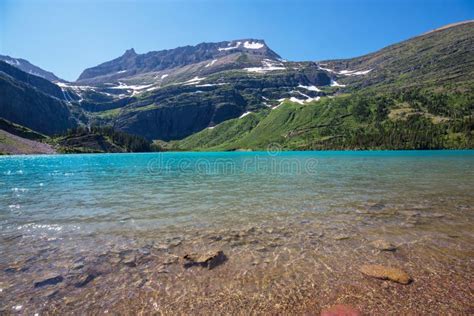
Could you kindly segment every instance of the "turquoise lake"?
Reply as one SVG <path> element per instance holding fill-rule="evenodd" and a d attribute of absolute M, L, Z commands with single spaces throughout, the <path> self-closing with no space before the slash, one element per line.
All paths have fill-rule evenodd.
<path fill-rule="evenodd" d="M 90 313 L 116 309 L 131 299 L 139 300 L 144 311 L 189 311 L 189 295 L 202 296 L 201 304 L 211 304 L 213 297 L 227 289 L 241 289 L 247 296 L 262 291 L 269 275 L 279 275 L 272 288 L 265 288 L 265 302 L 294 300 L 295 291 L 287 293 L 297 281 L 303 289 L 312 277 L 323 283 L 331 281 L 335 291 L 347 291 L 339 277 L 353 273 L 350 263 L 359 263 L 364 260 L 396 263 L 419 275 L 419 300 L 429 300 L 429 295 L 441 298 L 449 292 L 448 283 L 435 291 L 422 282 L 451 270 L 450 280 L 458 280 L 456 286 L 468 288 L 467 283 L 472 281 L 474 178 L 474 150 L 463 151 L 379 151 L 184 153 L 11 156 L 0 157 L 0 286 L 0 308 L 10 311 L 18 306 L 25 312 L 68 312 L 80 306 Z M 215 270 L 221 281 L 209 279 L 217 276 L 207 271 L 202 275 L 180 266 L 178 259 L 190 251 L 198 252 L 216 248 L 224 250 L 229 260 Z M 368 244 L 379 237 L 401 246 L 399 251 L 374 257 Z M 59 283 L 46 286 L 57 291 L 51 298 L 43 292 L 43 286 L 32 286 L 39 277 L 53 272 L 64 277 Z M 462 308 L 469 299 L 469 290 L 460 291 L 456 300 Z M 439 305 L 440 311 L 456 313 L 452 305 Z M 86 284 L 70 281 L 92 274 Z M 140 283 L 138 291 L 120 285 Z M 130 253 L 134 253 L 132 269 L 128 263 Z M 89 265 L 101 271 L 94 274 L 88 270 Z M 76 270 L 71 268 L 79 259 L 81 268 Z M 144 255 L 156 259 L 141 262 Z M 178 280 L 186 275 L 186 287 Z M 155 274 L 158 268 L 166 269 L 166 273 Z M 354 282 L 365 282 L 361 275 Z M 397 292 L 402 300 L 411 299 Z M 373 300 L 374 310 L 381 303 Z M 227 298 L 235 303 L 234 293 Z M 69 305 L 63 302 L 73 296 Z M 171 289 L 163 285 L 175 284 Z"/>

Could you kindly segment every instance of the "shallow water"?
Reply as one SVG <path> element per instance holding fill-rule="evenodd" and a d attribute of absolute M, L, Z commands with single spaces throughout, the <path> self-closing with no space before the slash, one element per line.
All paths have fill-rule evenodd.
<path fill-rule="evenodd" d="M 0 313 L 71 313 L 79 308 L 87 313 L 107 312 L 184 313 L 220 314 L 225 313 L 316 313 L 325 307 L 339 303 L 351 304 L 367 313 L 443 313 L 468 314 L 473 311 L 474 199 L 474 151 L 394 152 L 308 152 L 120 154 L 0 157 Z M 404 268 L 415 280 L 409 286 L 365 277 L 357 269 L 364 263 L 375 263 Z M 200 267 L 184 268 L 183 256 L 193 252 L 202 253 L 210 250 L 223 250 L 228 260 L 211 270 Z M 398 246 L 395 252 L 378 251 L 371 246 L 370 241 L 384 239 Z"/>

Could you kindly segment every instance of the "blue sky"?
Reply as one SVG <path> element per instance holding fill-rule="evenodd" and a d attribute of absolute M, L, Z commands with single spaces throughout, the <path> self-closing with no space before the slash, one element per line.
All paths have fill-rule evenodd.
<path fill-rule="evenodd" d="M 125 0 L 63 0 L 0 0 L 0 54 L 23 58 L 67 80 L 75 80 L 83 69 L 120 56 L 127 49 L 133 47 L 138 53 L 200 43 L 245 38 L 265 39 L 268 45 L 287 60 L 316 60 L 351 57 L 364 54 L 446 24 L 474 18 L 474 0 L 429 1 L 413 0 L 350 0 L 338 1 L 242 0 L 238 1 L 210 0 L 177 1 Z"/>

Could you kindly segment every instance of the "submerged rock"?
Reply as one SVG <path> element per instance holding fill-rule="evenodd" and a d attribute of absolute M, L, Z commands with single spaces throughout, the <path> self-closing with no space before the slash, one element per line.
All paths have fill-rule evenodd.
<path fill-rule="evenodd" d="M 188 254 L 183 257 L 185 261 L 184 267 L 187 268 L 194 266 L 200 266 L 205 267 L 209 269 L 212 269 L 217 266 L 221 264 L 227 260 L 227 258 L 222 251 L 210 251 L 204 254 L 195 254 L 197 253 Z"/>
<path fill-rule="evenodd" d="M 334 239 L 337 240 L 345 240 L 350 239 L 350 236 L 348 235 L 338 235 L 334 236 Z"/>
<path fill-rule="evenodd" d="M 91 273 L 87 273 L 79 276 L 74 284 L 75 287 L 82 287 L 86 285 L 92 281 L 96 278 L 96 275 Z"/>
<path fill-rule="evenodd" d="M 373 211 L 379 211 L 384 209 L 385 208 L 385 204 L 380 202 L 376 202 L 378 203 L 371 203 L 367 205 L 368 210 Z"/>
<path fill-rule="evenodd" d="M 5 268 L 4 271 L 5 272 L 10 273 L 23 272 L 28 270 L 29 268 L 29 266 L 25 263 L 27 262 L 16 262 L 11 265 Z"/>
<path fill-rule="evenodd" d="M 46 298 L 51 298 L 55 296 L 59 293 L 59 290 L 52 288 L 54 289 L 45 292 L 42 296 Z"/>
<path fill-rule="evenodd" d="M 45 286 L 50 285 L 54 285 L 60 283 L 64 280 L 64 277 L 60 275 L 56 274 L 49 274 L 47 275 L 42 277 L 41 280 L 34 282 L 34 287 L 36 288 Z"/>
<path fill-rule="evenodd" d="M 131 267 L 136 267 L 137 263 L 136 264 L 137 258 L 135 252 L 131 250 L 127 250 L 120 252 L 120 254 L 121 262 L 125 265 Z"/>
<path fill-rule="evenodd" d="M 371 241 L 370 245 L 379 250 L 384 251 L 394 251 L 398 248 L 396 246 L 387 241 L 383 240 L 376 240 L 372 242 Z"/>
<path fill-rule="evenodd" d="M 335 305 L 327 309 L 325 309 L 321 312 L 321 316 L 360 316 L 361 314 L 357 309 L 349 305 L 338 304 L 340 305 Z"/>
<path fill-rule="evenodd" d="M 170 255 L 164 259 L 163 264 L 166 265 L 170 265 L 178 262 L 179 261 L 179 257 L 175 255 Z"/>
<path fill-rule="evenodd" d="M 384 280 L 391 280 L 391 281 L 403 284 L 409 284 L 413 279 L 404 271 L 397 268 L 383 266 L 381 265 L 364 265 L 360 268 L 360 272 L 368 276 Z"/>
<path fill-rule="evenodd" d="M 85 265 L 83 261 L 77 261 L 73 263 L 71 267 L 72 270 L 79 270 L 83 268 L 84 268 Z"/>

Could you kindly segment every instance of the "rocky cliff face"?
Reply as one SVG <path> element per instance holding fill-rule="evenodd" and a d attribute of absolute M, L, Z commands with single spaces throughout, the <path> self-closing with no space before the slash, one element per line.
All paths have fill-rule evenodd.
<path fill-rule="evenodd" d="M 294 98 L 300 100 L 307 98 L 317 98 L 321 93 L 315 86 L 330 85 L 331 79 L 326 73 L 320 71 L 313 65 L 304 70 L 296 71 L 285 70 L 270 76 L 263 74 L 250 74 L 246 71 L 223 71 L 200 81 L 195 81 L 185 84 L 173 84 L 145 93 L 139 94 L 125 106 L 107 111 L 114 115 L 108 119 L 116 128 L 151 139 L 171 140 L 183 138 L 203 129 L 210 127 L 232 118 L 238 117 L 248 111 L 256 111 L 277 106 L 281 98 Z M 109 102 L 107 106 L 114 104 Z"/>
<path fill-rule="evenodd" d="M 50 135 L 62 132 L 77 124 L 69 105 L 61 99 L 63 93 L 59 87 L 42 78 L 28 74 L 3 62 L 0 62 L 0 117 L 10 121 L 30 128 L 38 132 Z"/>

